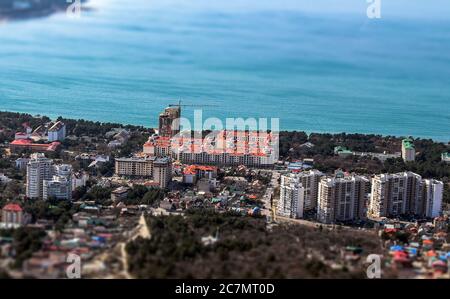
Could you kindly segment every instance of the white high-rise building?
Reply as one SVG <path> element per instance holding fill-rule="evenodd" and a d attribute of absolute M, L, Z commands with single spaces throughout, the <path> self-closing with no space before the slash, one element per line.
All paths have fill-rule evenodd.
<path fill-rule="evenodd" d="M 46 158 L 44 154 L 40 153 L 36 153 L 31 155 L 30 160 L 27 165 L 27 175 L 26 190 L 26 194 L 28 198 L 43 198 L 43 180 L 49 180 L 52 178 L 53 164 L 53 160 Z"/>
<path fill-rule="evenodd" d="M 393 217 L 408 214 L 413 215 L 421 214 L 422 208 L 421 200 L 422 194 L 422 179 L 420 175 L 410 172 L 401 172 L 403 173 L 389 174 L 381 174 L 372 178 L 372 185 L 369 212 L 370 215 L 374 217 Z"/>
<path fill-rule="evenodd" d="M 323 173 L 317 170 L 306 170 L 308 171 L 303 171 L 295 175 L 298 177 L 301 184 L 304 189 L 304 209 L 305 211 L 309 210 L 313 210 L 317 208 L 318 193 L 318 189 L 319 183 L 321 179 L 324 175 Z"/>
<path fill-rule="evenodd" d="M 431 179 L 427 179 L 423 181 L 423 200 L 424 206 L 422 211 L 422 215 L 429 218 L 434 218 L 440 216 L 442 209 L 442 205 L 443 191 L 444 185 L 442 181 Z"/>
<path fill-rule="evenodd" d="M 405 162 L 407 162 L 414 161 L 416 153 L 415 152 L 415 147 L 412 139 L 408 138 L 407 138 L 403 140 L 402 141 L 402 157 Z"/>
<path fill-rule="evenodd" d="M 365 218 L 366 212 L 366 201 L 370 186 L 370 181 L 366 178 L 362 176 L 353 175 L 351 176 L 346 176 L 326 177 L 322 178 L 319 184 L 319 188 L 317 214 L 318 221 L 325 223 L 333 223 L 337 221 L 351 221 Z"/>
<path fill-rule="evenodd" d="M 51 180 L 44 180 L 43 185 L 43 199 L 48 200 L 49 198 L 53 198 L 67 200 L 71 200 L 72 196 L 72 167 L 69 165 L 58 165 L 54 167 L 53 172 L 54 174 Z"/>
<path fill-rule="evenodd" d="M 292 174 L 290 175 L 285 175 L 281 176 L 280 194 L 280 198 L 278 204 L 277 210 L 277 214 L 284 217 L 295 218 L 302 218 L 304 209 L 304 197 L 305 191 L 297 175 Z"/>

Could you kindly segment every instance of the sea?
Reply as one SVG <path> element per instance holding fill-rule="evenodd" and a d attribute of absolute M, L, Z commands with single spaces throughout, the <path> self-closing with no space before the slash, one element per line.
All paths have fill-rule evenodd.
<path fill-rule="evenodd" d="M 278 118 L 281 129 L 311 132 L 329 132 L 366 133 L 427 138 L 446 142 L 450 141 L 450 3 L 446 1 L 382 1 L 381 18 L 369 19 L 366 0 L 318 1 L 295 0 L 91 0 L 88 4 L 89 10 L 82 11 L 80 15 L 61 13 L 42 18 L 0 23 L 0 110 L 139 125 L 157 127 L 159 113 L 168 105 L 182 101 L 182 116 L 193 119 L 195 109 L 202 109 L 203 118 Z"/>

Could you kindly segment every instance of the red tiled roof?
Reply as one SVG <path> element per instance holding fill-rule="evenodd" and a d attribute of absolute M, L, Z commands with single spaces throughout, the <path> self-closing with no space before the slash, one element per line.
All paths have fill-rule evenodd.
<path fill-rule="evenodd" d="M 2 210 L 6 211 L 15 212 L 20 212 L 24 210 L 19 206 L 21 205 L 15 204 L 8 204 L 2 208 L 4 209 Z"/>
<path fill-rule="evenodd" d="M 15 146 L 19 146 L 30 147 L 39 148 L 43 150 L 50 151 L 55 151 L 57 147 L 62 143 L 58 142 L 53 142 L 49 144 L 41 144 L 33 143 L 33 141 L 29 139 L 23 139 L 19 140 L 15 140 L 10 143 L 10 145 Z"/>
<path fill-rule="evenodd" d="M 15 140 L 10 143 L 12 145 L 31 145 L 34 143 L 29 139 L 22 139 L 20 140 Z"/>
<path fill-rule="evenodd" d="M 218 168 L 214 166 L 200 165 L 190 165 L 183 169 L 183 174 L 189 174 L 193 175 L 197 173 L 198 169 L 200 171 L 216 171 L 217 169 Z"/>

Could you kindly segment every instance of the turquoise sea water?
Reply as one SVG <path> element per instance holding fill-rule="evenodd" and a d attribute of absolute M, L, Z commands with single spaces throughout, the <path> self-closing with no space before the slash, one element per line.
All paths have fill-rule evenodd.
<path fill-rule="evenodd" d="M 0 109 L 48 115 L 156 126 L 158 113 L 167 105 L 180 99 L 189 104 L 212 104 L 216 106 L 204 108 L 203 117 L 279 117 L 281 129 L 314 132 L 344 132 L 377 133 L 387 135 L 410 135 L 450 141 L 450 17 L 395 16 L 388 13 L 381 20 L 369 20 L 365 14 L 365 0 L 356 9 L 323 11 L 291 2 L 287 5 L 275 5 L 265 1 L 249 0 L 243 5 L 221 3 L 209 4 L 205 1 L 190 1 L 136 0 L 98 0 L 93 3 L 95 10 L 83 13 L 81 19 L 71 19 L 62 14 L 40 19 L 0 24 Z M 183 112 L 186 117 L 193 116 L 193 108 L 186 108 Z"/>

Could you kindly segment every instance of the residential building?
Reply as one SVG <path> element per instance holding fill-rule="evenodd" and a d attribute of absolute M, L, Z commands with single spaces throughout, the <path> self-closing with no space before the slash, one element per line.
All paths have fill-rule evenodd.
<path fill-rule="evenodd" d="M 176 106 L 174 107 L 167 107 L 159 116 L 159 126 L 158 135 L 164 137 L 172 137 L 180 132 L 180 122 L 181 110 L 181 106 Z"/>
<path fill-rule="evenodd" d="M 347 157 L 353 155 L 353 152 L 346 147 L 342 146 L 336 146 L 334 149 L 334 154 L 343 157 Z"/>
<path fill-rule="evenodd" d="M 140 157 L 136 156 L 131 158 L 119 158 L 115 160 L 115 174 L 121 176 L 139 177 L 146 178 L 151 178 L 158 183 L 161 188 L 165 188 L 170 181 L 172 176 L 172 160 L 168 157 L 162 157 L 148 156 Z"/>
<path fill-rule="evenodd" d="M 116 175 L 123 176 L 151 177 L 153 176 L 153 164 L 156 158 L 157 157 L 132 157 L 130 158 L 119 158 L 115 159 L 115 171 Z"/>
<path fill-rule="evenodd" d="M 113 136 L 114 140 L 108 143 L 108 147 L 111 148 L 115 148 L 121 146 L 127 142 L 129 140 L 130 136 L 130 132 L 126 131 L 128 130 L 121 129 L 123 130 L 120 130 Z"/>
<path fill-rule="evenodd" d="M 40 153 L 36 153 L 31 155 L 30 160 L 28 163 L 27 168 L 26 192 L 27 198 L 43 198 L 43 184 L 44 180 L 52 180 L 53 164 L 53 160 L 46 158 L 44 154 Z"/>
<path fill-rule="evenodd" d="M 158 158 L 154 161 L 153 168 L 154 169 L 153 174 L 153 179 L 154 181 L 159 183 L 159 187 L 162 188 L 166 188 L 171 180 L 172 178 L 172 166 L 171 159 L 167 157 L 163 157 L 165 158 Z"/>
<path fill-rule="evenodd" d="M 170 142 L 171 142 L 169 137 L 165 137 L 154 135 L 150 137 L 149 137 L 148 141 L 143 145 L 143 153 L 147 155 L 153 156 L 162 157 L 170 156 Z"/>
<path fill-rule="evenodd" d="M 206 137 L 198 136 L 192 136 L 190 131 L 180 131 L 180 126 L 179 119 L 181 115 L 181 106 L 176 105 L 166 108 L 159 116 L 159 129 L 158 133 L 150 137 L 143 147 L 143 152 L 147 155 L 161 157 L 170 156 L 174 161 L 178 161 L 184 164 L 197 164 L 212 165 L 235 166 L 243 165 L 258 168 L 273 167 L 274 163 L 278 160 L 278 136 L 275 132 L 271 132 L 228 130 L 221 130 L 210 132 Z"/>
<path fill-rule="evenodd" d="M 111 192 L 111 200 L 114 202 L 120 202 L 125 199 L 126 199 L 128 195 L 129 189 L 130 188 L 122 186 L 117 188 Z"/>
<path fill-rule="evenodd" d="M 15 162 L 16 164 L 16 168 L 20 169 L 21 170 L 27 169 L 26 168 L 29 161 L 29 159 L 27 158 L 18 158 L 18 160 L 17 158 Z"/>
<path fill-rule="evenodd" d="M 183 169 L 183 183 L 188 184 L 194 184 L 196 183 L 198 179 L 206 178 L 207 179 L 212 179 L 216 177 L 217 175 L 217 167 L 213 166 L 205 165 L 189 165 Z"/>
<path fill-rule="evenodd" d="M 317 215 L 318 221 L 325 223 L 334 223 L 338 221 L 351 221 L 364 219 L 366 214 L 366 202 L 370 187 L 370 182 L 366 177 L 355 175 L 340 175 L 340 174 L 333 177 L 324 177 L 319 181 Z"/>
<path fill-rule="evenodd" d="M 7 204 L 2 208 L 1 213 L 1 223 L 0 228 L 16 228 L 21 226 L 27 223 L 28 219 L 28 218 L 19 204 L 11 203 Z"/>
<path fill-rule="evenodd" d="M 43 199 L 46 200 L 53 198 L 64 200 L 72 200 L 72 167 L 69 165 L 56 165 L 53 170 L 53 176 L 51 180 L 43 180 Z"/>
<path fill-rule="evenodd" d="M 450 153 L 448 152 L 444 152 L 446 153 L 442 153 L 441 158 L 442 161 L 448 163 L 450 163 Z"/>
<path fill-rule="evenodd" d="M 278 202 L 277 214 L 284 217 L 295 218 L 303 218 L 304 204 L 304 196 L 305 192 L 303 187 L 298 176 L 292 174 L 290 175 L 285 175 L 281 176 L 280 194 L 280 198 Z"/>
<path fill-rule="evenodd" d="M 420 175 L 410 172 L 401 172 L 403 173 L 389 174 L 381 174 L 372 178 L 372 185 L 369 214 L 374 217 L 394 217 L 407 214 L 412 215 L 422 213 L 421 203 L 422 191 L 422 179 Z"/>
<path fill-rule="evenodd" d="M 48 130 L 48 141 L 51 142 L 58 141 L 62 141 L 65 139 L 66 135 L 66 126 L 63 122 L 59 121 L 58 121 L 52 125 Z"/>
<path fill-rule="evenodd" d="M 304 190 L 304 210 L 306 211 L 313 210 L 317 209 L 318 191 L 319 182 L 324 175 L 323 173 L 317 170 L 307 170 L 295 174 L 298 178 Z"/>
<path fill-rule="evenodd" d="M 77 188 L 86 186 L 87 181 L 89 180 L 89 174 L 83 171 L 79 171 L 81 172 L 73 173 L 72 176 L 72 191 L 76 189 Z"/>
<path fill-rule="evenodd" d="M 421 215 L 428 218 L 432 218 L 439 217 L 442 211 L 442 204 L 444 185 L 442 181 L 431 179 L 425 179 L 423 182 L 423 202 L 424 206 L 422 208 Z"/>
<path fill-rule="evenodd" d="M 278 136 L 272 133 L 253 131 L 230 131 L 222 130 L 209 134 L 203 138 L 201 137 L 184 136 L 180 135 L 171 139 L 171 148 L 172 158 L 184 164 L 198 164 L 211 165 L 234 166 L 244 165 L 249 167 L 262 168 L 273 167 L 274 163 L 278 160 Z"/>
<path fill-rule="evenodd" d="M 415 147 L 412 139 L 408 138 L 402 140 L 402 157 L 405 162 L 415 161 Z"/>
<path fill-rule="evenodd" d="M 26 133 L 22 132 L 16 132 L 15 134 L 15 138 L 13 139 L 17 140 L 21 140 L 28 139 L 30 135 Z"/>

